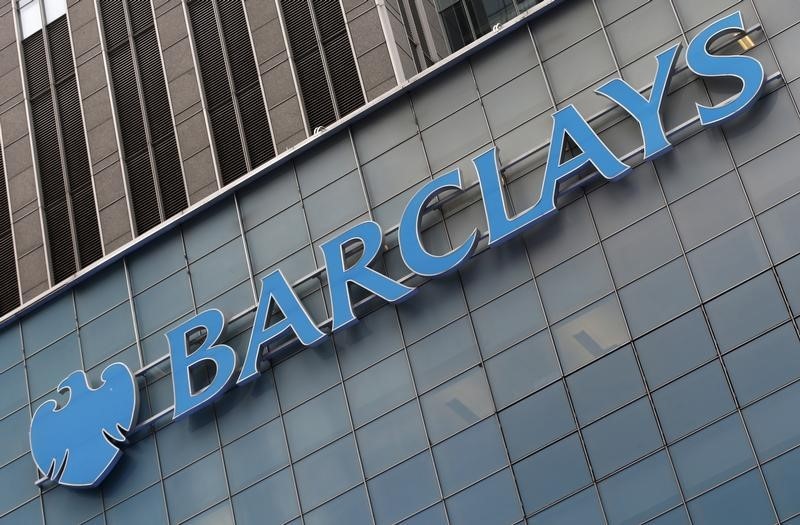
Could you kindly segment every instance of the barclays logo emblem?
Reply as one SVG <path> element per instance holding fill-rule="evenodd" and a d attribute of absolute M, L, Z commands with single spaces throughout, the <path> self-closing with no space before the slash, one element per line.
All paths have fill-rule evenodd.
<path fill-rule="evenodd" d="M 30 442 L 34 463 L 46 478 L 59 484 L 74 487 L 97 487 L 113 468 L 123 453 L 118 447 L 125 442 L 127 433 L 134 427 L 138 409 L 138 391 L 134 376 L 128 367 L 121 363 L 112 363 L 101 372 L 102 385 L 97 388 L 91 388 L 85 373 L 80 370 L 73 372 L 58 385 L 58 391 L 69 395 L 68 401 L 60 408 L 55 400 L 48 400 L 38 407 L 33 416 L 30 429 Z"/>

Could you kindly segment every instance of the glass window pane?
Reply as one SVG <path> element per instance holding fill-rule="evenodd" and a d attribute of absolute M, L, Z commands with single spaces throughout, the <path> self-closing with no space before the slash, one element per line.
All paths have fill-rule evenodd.
<path fill-rule="evenodd" d="M 692 282 L 688 268 L 684 259 L 680 258 L 673 261 L 620 290 L 619 295 L 632 336 L 637 337 L 687 311 L 699 303 L 697 292 Z"/>
<path fill-rule="evenodd" d="M 219 248 L 190 265 L 191 280 L 196 302 L 199 305 L 205 304 L 212 299 L 235 286 L 248 278 L 248 272 L 244 252 L 244 247 L 240 239 L 236 239 Z"/>
<path fill-rule="evenodd" d="M 733 410 L 735 406 L 721 367 L 718 361 L 717 360 L 653 393 L 653 400 L 668 443 Z"/>
<path fill-rule="evenodd" d="M 583 432 L 586 446 L 595 476 L 602 477 L 652 451 L 662 445 L 661 437 L 651 408 L 648 399 L 644 398 L 624 408 L 585 428 Z"/>
<path fill-rule="evenodd" d="M 18 324 L 11 323 L 0 332 L 0 347 L 4 349 L 0 354 L 0 370 L 6 370 L 23 359 L 22 344 L 20 338 L 20 330 Z"/>
<path fill-rule="evenodd" d="M 614 184 L 607 184 L 595 191 L 589 193 L 588 197 L 601 237 L 605 238 L 658 209 L 665 205 L 659 186 L 658 179 L 652 165 L 646 163 L 635 168 L 631 176 Z"/>
<path fill-rule="evenodd" d="M 241 234 L 240 226 L 234 201 L 232 198 L 228 198 L 203 214 L 189 222 L 183 229 L 184 244 L 189 262 L 193 262 Z"/>
<path fill-rule="evenodd" d="M 800 406 L 800 383 L 796 383 L 745 409 L 743 413 L 758 457 L 763 460 L 779 454 L 800 443 L 800 419 L 792 416 L 797 413 Z"/>
<path fill-rule="evenodd" d="M 628 342 L 628 335 L 616 296 L 611 295 L 599 301 L 553 326 L 552 331 L 558 353 L 565 373 L 569 373 L 586 364 L 593 361 Z"/>
<path fill-rule="evenodd" d="M 81 368 L 81 362 L 77 334 L 74 332 L 29 358 L 26 362 L 31 399 L 35 400 L 49 392 L 54 392 L 57 385 L 71 372 Z"/>
<path fill-rule="evenodd" d="M 335 496 L 355 485 L 363 479 L 359 470 L 354 441 L 350 435 L 307 457 L 295 464 L 295 473 L 302 509 L 306 511 Z"/>
<path fill-rule="evenodd" d="M 576 427 L 563 382 L 559 382 L 515 404 L 499 413 L 499 417 L 508 449 L 512 460 L 516 460 L 573 431 Z"/>
<path fill-rule="evenodd" d="M 650 525 L 690 525 L 688 515 L 688 511 L 683 507 L 679 507 L 647 523 Z"/>
<path fill-rule="evenodd" d="M 287 468 L 235 495 L 232 500 L 236 522 L 240 524 L 265 525 L 280 525 L 299 514 L 298 504 L 290 469 Z"/>
<path fill-rule="evenodd" d="M 770 253 L 774 262 L 781 262 L 800 252 L 800 237 L 795 228 L 790 227 L 800 218 L 800 197 L 796 196 L 759 216 L 758 222 Z"/>
<path fill-rule="evenodd" d="M 494 410 L 487 382 L 481 368 L 474 368 L 421 396 L 420 401 L 431 441 L 435 443 L 449 436 L 491 414 Z"/>
<path fill-rule="evenodd" d="M 701 309 L 697 309 L 635 341 L 635 345 L 648 385 L 652 388 L 656 388 L 709 360 L 717 355 L 711 336 Z"/>
<path fill-rule="evenodd" d="M 405 352 L 401 351 L 396 354 L 348 380 L 345 385 L 354 424 L 359 426 L 390 410 L 414 397 L 414 388 Z"/>
<path fill-rule="evenodd" d="M 459 281 L 456 276 L 432 280 L 419 287 L 413 297 L 397 306 L 404 335 L 408 344 L 413 343 L 467 313 L 467 309 Z M 429 306 L 436 305 L 435 309 Z"/>
<path fill-rule="evenodd" d="M 772 273 L 767 272 L 708 303 L 707 310 L 711 325 L 722 352 L 729 350 L 788 318 L 788 313 Z"/>
<path fill-rule="evenodd" d="M 747 219 L 750 215 L 744 195 L 735 173 L 730 173 L 671 205 L 672 210 L 678 231 L 686 249 L 690 250 L 738 223 Z M 711 201 L 716 205 L 710 206 Z"/>
<path fill-rule="evenodd" d="M 487 358 L 505 349 L 546 326 L 534 283 L 530 282 L 502 296 L 473 312 L 472 317 L 476 334 L 482 355 Z"/>
<path fill-rule="evenodd" d="M 800 314 L 800 256 L 791 259 L 777 266 L 778 277 L 789 302 L 791 309 L 795 316 Z"/>
<path fill-rule="evenodd" d="M 161 483 L 157 484 L 149 488 L 124 501 L 106 512 L 107 525 L 135 525 L 143 523 L 163 523 L 167 522 L 167 516 L 164 504 L 164 497 Z"/>
<path fill-rule="evenodd" d="M 130 256 L 127 261 L 133 292 L 138 293 L 187 265 L 180 233 L 177 229 L 175 232 L 167 234 L 155 240 Z"/>
<path fill-rule="evenodd" d="M 282 409 L 287 411 L 315 395 L 338 383 L 340 379 L 335 351 L 331 342 L 324 342 L 317 347 L 306 348 L 274 367 L 274 375 Z"/>
<path fill-rule="evenodd" d="M 560 369 L 549 332 L 543 331 L 486 361 L 485 367 L 498 409 L 504 408 L 512 403 L 552 382 L 560 377 Z"/>
<path fill-rule="evenodd" d="M 447 500 L 447 507 L 451 522 L 466 525 L 484 525 L 489 523 L 508 524 L 517 522 L 523 515 L 513 478 L 510 469 L 506 469 L 472 486 Z"/>
<path fill-rule="evenodd" d="M 343 435 L 351 429 L 342 388 L 338 386 L 316 397 L 297 408 L 287 413 L 284 417 L 291 455 L 295 460 L 302 457 Z"/>
<path fill-rule="evenodd" d="M 528 524 L 533 525 L 571 524 L 592 525 L 605 525 L 606 522 L 601 509 L 596 490 L 594 486 L 581 492 L 529 519 Z"/>
<path fill-rule="evenodd" d="M 60 298 L 54 301 L 32 314 L 27 316 L 21 323 L 22 327 L 23 345 L 26 356 L 30 356 L 42 348 L 59 339 L 76 328 L 72 294 L 67 293 Z"/>
<path fill-rule="evenodd" d="M 433 465 L 430 454 L 425 452 L 401 464 L 369 481 L 369 493 L 372 500 L 376 524 L 393 523 L 434 502 L 439 496 Z"/>
<path fill-rule="evenodd" d="M 443 492 L 447 496 L 457 491 L 503 467 L 507 462 L 499 426 L 495 418 L 491 417 L 434 447 L 433 453 Z"/>
<path fill-rule="evenodd" d="M 548 318 L 552 321 L 557 321 L 609 293 L 613 288 L 601 247 L 597 245 L 538 277 L 537 281 Z M 575 280 L 574 276 L 582 276 Z"/>
<path fill-rule="evenodd" d="M 251 432 L 223 448 L 223 453 L 225 461 L 229 484 L 232 492 L 237 492 L 243 488 L 265 477 L 288 463 L 288 455 L 281 420 L 276 420 Z"/>
<path fill-rule="evenodd" d="M 659 452 L 600 483 L 599 490 L 610 523 L 625 525 L 638 524 L 680 503 L 681 499 L 678 487 L 665 452 Z"/>
<path fill-rule="evenodd" d="M 530 255 L 531 262 L 537 275 L 542 273 L 554 267 L 558 264 L 583 251 L 598 242 L 598 237 L 587 202 L 586 198 L 580 198 L 567 205 L 541 225 L 532 227 L 531 232 L 525 236 Z"/>
<path fill-rule="evenodd" d="M 335 338 L 335 345 L 338 353 L 343 375 L 349 377 L 370 365 L 389 355 L 403 346 L 403 342 L 399 327 L 396 310 L 392 305 L 387 305 L 360 319 L 358 323 L 336 333 Z"/>
<path fill-rule="evenodd" d="M 230 390 L 217 402 L 215 411 L 217 416 L 220 436 L 223 445 L 229 443 L 240 436 L 270 420 L 278 415 L 278 404 L 272 373 L 268 373 L 249 383 Z"/>
<path fill-rule="evenodd" d="M 763 466 L 764 473 L 770 493 L 781 518 L 785 519 L 796 514 L 800 513 L 800 449 L 795 449 Z"/>
<path fill-rule="evenodd" d="M 89 368 L 101 362 L 121 350 L 134 343 L 134 335 L 132 314 L 130 305 L 127 301 L 80 328 L 81 347 L 84 358 L 84 367 Z"/>
<path fill-rule="evenodd" d="M 614 279 L 617 286 L 623 286 L 644 275 L 681 254 L 681 252 L 676 233 L 667 210 L 661 210 L 604 241 L 605 250 Z"/>
<path fill-rule="evenodd" d="M 736 479 L 704 495 L 688 504 L 690 514 L 694 522 L 715 525 L 725 525 L 733 523 L 746 523 L 750 525 L 773 524 L 775 519 L 765 488 L 757 471 L 752 471 L 747 474 Z"/>
<path fill-rule="evenodd" d="M 302 206 L 298 203 L 246 232 L 246 238 L 248 245 L 249 253 L 254 272 L 259 272 L 274 265 L 280 261 L 293 254 L 309 243 L 307 235 L 301 235 L 297 233 L 305 230 L 305 217 Z"/>
<path fill-rule="evenodd" d="M 716 295 L 756 274 L 769 266 L 769 261 L 758 231 L 753 221 L 748 221 L 701 246 L 688 254 L 689 262 L 697 283 L 701 296 L 704 300 Z"/>
<path fill-rule="evenodd" d="M 325 504 L 304 516 L 304 522 L 308 525 L 337 525 L 341 524 L 356 525 L 369 525 L 372 523 L 370 513 L 365 487 L 362 485 Z"/>
<path fill-rule="evenodd" d="M 479 352 L 468 317 L 464 317 L 416 343 L 409 346 L 408 353 L 418 390 L 424 392 L 437 385 L 461 371 L 466 369 L 478 362 L 480 358 Z"/>
<path fill-rule="evenodd" d="M 576 413 L 580 422 L 586 424 L 644 394 L 644 385 L 631 347 L 627 346 L 575 373 L 567 378 L 567 384 L 574 403 Z"/>
<path fill-rule="evenodd" d="M 674 154 L 666 155 L 658 158 L 655 163 L 668 201 L 672 202 L 733 169 L 732 162 L 726 148 L 724 134 L 717 128 L 706 128 L 705 130 L 676 145 Z"/>
<path fill-rule="evenodd" d="M 0 418 L 4 417 L 16 410 L 28 404 L 27 389 L 24 364 L 20 363 L 12 368 L 0 373 Z"/>
<path fill-rule="evenodd" d="M 726 365 L 739 403 L 745 405 L 800 376 L 800 342 L 791 324 L 787 324 L 766 334 L 725 356 Z"/>
<path fill-rule="evenodd" d="M 79 322 L 83 324 L 112 308 L 128 298 L 128 292 L 123 263 L 117 263 L 95 276 L 91 280 L 76 287 L 75 292 L 75 302 Z"/>
<path fill-rule="evenodd" d="M 155 434 L 159 453 L 159 457 L 164 475 L 166 476 L 175 472 L 219 447 L 218 437 L 212 409 L 198 412 L 180 420 L 172 422 Z M 172 393 L 171 378 L 167 377 L 156 383 L 165 390 L 169 400 L 170 405 L 172 401 Z M 153 403 L 153 390 L 151 389 L 151 403 Z"/>
<path fill-rule="evenodd" d="M 228 501 L 221 503 L 197 516 L 185 522 L 186 525 L 234 525 L 234 521 L 233 512 Z"/>
<path fill-rule="evenodd" d="M 591 482 L 591 478 L 577 433 L 539 452 L 514 465 L 514 470 L 526 513 L 531 513 L 586 485 Z"/>
<path fill-rule="evenodd" d="M 373 476 L 387 468 L 427 448 L 428 442 L 423 425 L 422 418 L 416 401 L 406 404 L 357 430 L 356 434 L 365 472 L 368 477 Z"/>
<path fill-rule="evenodd" d="M 136 310 L 136 315 L 139 332 L 142 337 L 146 336 L 170 322 L 191 311 L 193 306 L 188 272 L 182 271 L 171 276 L 157 285 L 147 290 L 134 298 Z"/>
<path fill-rule="evenodd" d="M 404 525 L 446 525 L 449 523 L 445 515 L 444 504 L 441 502 L 415 515 L 408 519 L 401 522 Z"/>
<path fill-rule="evenodd" d="M 738 415 L 733 415 L 687 438 L 671 447 L 671 453 L 678 476 L 687 498 L 690 498 L 744 471 L 756 464 L 744 428 Z"/>
<path fill-rule="evenodd" d="M 509 242 L 500 250 L 487 250 L 470 259 L 460 270 L 465 294 L 470 308 L 474 309 L 531 280 L 533 276 L 530 265 L 526 256 L 524 244 L 518 240 Z M 452 240 L 453 244 L 459 242 L 457 237 Z"/>
<path fill-rule="evenodd" d="M 125 500 L 134 494 L 156 482 L 160 477 L 159 468 L 154 436 L 150 436 L 142 440 L 137 441 L 126 447 L 124 453 L 119 462 L 103 483 L 103 502 L 107 508 Z"/>
<path fill-rule="evenodd" d="M 38 496 L 39 494 L 36 486 L 32 481 L 40 477 L 30 455 L 26 455 L 0 468 L 0 486 L 4 487 L 0 495 L 0 514 L 4 514 L 28 500 Z"/>
<path fill-rule="evenodd" d="M 167 504 L 171 520 L 180 522 L 222 500 L 227 497 L 227 490 L 225 483 L 224 469 L 220 452 L 215 452 L 165 480 L 164 484 Z"/>

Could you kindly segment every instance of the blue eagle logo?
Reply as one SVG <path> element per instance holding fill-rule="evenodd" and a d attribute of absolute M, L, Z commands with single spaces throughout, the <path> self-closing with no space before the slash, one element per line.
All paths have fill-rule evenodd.
<path fill-rule="evenodd" d="M 111 471 L 123 453 L 118 446 L 126 441 L 126 434 L 133 428 L 138 410 L 138 391 L 134 376 L 125 364 L 117 362 L 106 367 L 101 374 L 102 385 L 95 389 L 90 387 L 85 373 L 81 370 L 74 371 L 58 385 L 58 392 L 69 393 L 69 400 L 60 408 L 55 400 L 48 400 L 38 407 L 33 416 L 30 429 L 30 442 L 34 463 L 45 477 L 62 485 L 74 487 L 97 487 Z"/>

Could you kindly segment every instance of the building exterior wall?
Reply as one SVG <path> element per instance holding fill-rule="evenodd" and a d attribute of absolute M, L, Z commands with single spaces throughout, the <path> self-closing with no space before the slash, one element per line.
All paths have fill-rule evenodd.
<path fill-rule="evenodd" d="M 0 523 L 368 523 L 537 524 L 552 523 L 800 523 L 800 432 L 796 415 L 800 402 L 800 269 L 798 145 L 800 138 L 800 5 L 792 0 L 650 0 L 569 0 L 543 17 L 501 35 L 498 40 L 344 127 L 332 130 L 305 151 L 264 172 L 100 271 L 3 325 L 0 344 Z M 322 265 L 321 242 L 368 218 L 389 230 L 398 223 L 404 206 L 423 183 L 459 167 L 466 186 L 476 180 L 472 157 L 497 146 L 512 208 L 521 211 L 537 201 L 546 153 L 529 151 L 548 140 L 553 111 L 574 103 L 587 118 L 611 105 L 592 90 L 617 75 L 640 87 L 652 81 L 655 54 L 675 43 L 685 44 L 707 23 L 735 10 L 741 10 L 757 57 L 769 75 L 781 71 L 751 110 L 723 127 L 701 130 L 697 124 L 670 136 L 676 148 L 654 162 L 640 164 L 621 182 L 591 184 L 559 197 L 559 214 L 514 241 L 480 252 L 456 273 L 421 284 L 415 297 L 395 306 L 372 300 L 359 310 L 360 323 L 339 331 L 317 348 L 299 349 L 274 363 L 254 382 L 231 390 L 216 404 L 175 423 L 162 418 L 135 434 L 115 470 L 99 489 L 38 488 L 27 436 L 32 413 L 71 371 L 83 368 L 96 384 L 105 365 L 120 361 L 141 373 L 141 421 L 168 411 L 173 401 L 165 332 L 204 309 L 219 308 L 229 321 L 224 338 L 243 357 L 262 276 L 280 267 L 317 323 L 330 318 L 327 283 L 307 276 Z M 425 243 L 438 253 L 460 244 L 474 228 L 487 231 L 479 190 L 474 186 L 426 217 Z M 665 128 L 674 129 L 697 114 L 694 103 L 719 103 L 739 90 L 734 82 L 701 79 L 684 68 L 673 77 L 664 113 Z M 203 112 L 197 84 L 181 92 L 179 69 L 165 62 L 184 162 L 193 157 L 186 143 L 208 150 L 206 128 L 182 136 L 180 124 Z M 617 108 L 590 122 L 615 153 L 622 156 L 642 145 L 637 123 Z M 30 140 L 0 118 L 12 204 L 21 200 L 12 180 L 30 170 Z M 180 3 L 155 8 L 164 53 L 188 36 L 166 36 L 186 29 Z M 394 234 L 388 234 L 381 269 L 395 279 L 406 275 Z M 271 58 L 258 56 L 266 91 Z M 6 76 L 16 83 L 18 54 L 12 56 Z M 14 111 L 15 103 L 0 101 L 0 115 Z"/>

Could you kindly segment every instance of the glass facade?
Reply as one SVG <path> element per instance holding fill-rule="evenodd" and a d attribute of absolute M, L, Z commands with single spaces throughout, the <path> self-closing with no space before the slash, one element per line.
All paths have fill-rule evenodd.
<path fill-rule="evenodd" d="M 800 313 L 800 179 L 796 172 L 800 134 L 800 8 L 791 0 L 620 2 L 616 0 L 573 0 L 518 30 L 259 178 L 1 330 L 0 345 L 0 524 L 60 523 L 325 524 L 768 524 L 800 521 L 800 342 L 797 317 Z M 169 410 L 172 396 L 165 332 L 204 309 L 219 308 L 229 320 L 225 338 L 243 358 L 261 277 L 280 267 L 317 322 L 330 317 L 327 283 L 307 276 L 321 265 L 320 243 L 358 222 L 371 218 L 388 230 L 398 223 L 403 206 L 423 183 L 458 166 L 467 183 L 476 180 L 470 158 L 496 145 L 513 207 L 520 211 L 535 202 L 543 174 L 544 152 L 516 159 L 549 137 L 552 111 L 574 102 L 587 117 L 609 105 L 591 90 L 609 78 L 620 76 L 639 87 L 652 80 L 656 51 L 691 38 L 707 21 L 741 9 L 754 46 L 746 52 L 762 61 L 768 74 L 782 71 L 750 112 L 719 129 L 690 128 L 672 137 L 676 149 L 652 163 L 641 164 L 621 183 L 595 183 L 559 197 L 560 213 L 515 241 L 478 253 L 456 273 L 422 284 L 414 297 L 396 306 L 372 301 L 359 311 L 360 322 L 333 335 L 319 347 L 299 350 L 274 363 L 261 377 L 184 420 L 158 419 L 133 435 L 119 464 L 99 489 L 38 488 L 27 437 L 31 414 L 72 370 L 84 369 L 96 385 L 103 368 L 116 360 L 142 372 L 140 422 Z M 474 187 L 426 217 L 425 243 L 438 253 L 460 244 L 475 227 L 487 230 L 479 193 Z M 670 130 L 695 115 L 694 101 L 719 102 L 739 90 L 734 82 L 700 79 L 684 69 L 673 77 L 663 119 Z M 591 123 L 619 156 L 642 144 L 636 122 L 617 108 Z M 381 268 L 396 279 L 407 274 L 390 233 Z"/>

